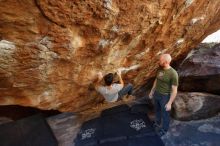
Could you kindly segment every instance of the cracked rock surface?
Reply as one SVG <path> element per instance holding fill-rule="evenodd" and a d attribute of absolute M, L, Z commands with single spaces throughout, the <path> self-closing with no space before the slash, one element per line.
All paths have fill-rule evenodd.
<path fill-rule="evenodd" d="M 81 111 L 92 107 L 103 99 L 95 91 L 92 85 L 98 71 L 105 73 L 112 72 L 120 68 L 124 69 L 123 77 L 126 81 L 134 84 L 136 88 L 141 86 L 150 78 L 154 75 L 157 68 L 157 58 L 160 53 L 168 52 L 176 59 L 187 54 L 193 48 L 199 44 L 206 36 L 220 28 L 220 0 L 180 0 L 176 1 L 164 0 L 153 1 L 149 0 L 98 0 L 94 1 L 90 0 L 77 1 L 61 0 L 1 0 L 0 11 L 0 105 L 8 105 L 15 104 L 25 106 L 30 106 L 45 109 L 56 109 L 62 111 Z"/>

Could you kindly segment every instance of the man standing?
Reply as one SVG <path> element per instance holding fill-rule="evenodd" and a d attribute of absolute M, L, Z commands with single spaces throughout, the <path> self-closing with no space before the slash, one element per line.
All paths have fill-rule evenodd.
<path fill-rule="evenodd" d="M 178 75 L 175 69 L 173 69 L 170 65 L 172 59 L 170 55 L 171 54 L 164 54 L 160 56 L 159 62 L 160 68 L 157 73 L 157 75 L 152 88 L 150 92 L 149 97 L 150 99 L 154 98 L 156 118 L 155 119 L 154 127 L 155 127 L 157 131 L 159 136 L 163 135 L 168 131 L 170 119 L 169 111 L 171 110 L 171 106 L 177 94 L 178 80 Z"/>
<path fill-rule="evenodd" d="M 126 85 L 128 86 L 124 86 L 124 83 L 121 76 L 121 71 L 117 71 L 117 74 L 119 78 L 119 83 L 113 83 L 114 78 L 114 74 L 112 73 L 106 74 L 103 78 L 102 73 L 98 73 L 98 79 L 95 83 L 95 89 L 100 93 L 101 93 L 107 102 L 115 102 L 119 99 L 123 97 L 123 96 L 129 94 L 127 95 L 132 95 L 133 87 L 133 85 L 131 84 Z M 100 82 L 104 77 L 105 85 L 106 86 L 102 86 L 100 83 Z"/>

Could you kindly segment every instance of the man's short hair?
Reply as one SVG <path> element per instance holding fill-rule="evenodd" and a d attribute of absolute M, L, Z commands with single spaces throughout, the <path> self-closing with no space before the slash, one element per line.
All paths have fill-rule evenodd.
<path fill-rule="evenodd" d="M 113 73 L 108 73 L 108 74 L 104 76 L 104 80 L 106 85 L 109 86 L 113 83 L 113 79 L 114 77 Z"/>
<path fill-rule="evenodd" d="M 159 56 L 162 58 L 164 58 L 162 59 L 170 63 L 172 59 L 171 55 L 169 54 L 163 54 Z"/>

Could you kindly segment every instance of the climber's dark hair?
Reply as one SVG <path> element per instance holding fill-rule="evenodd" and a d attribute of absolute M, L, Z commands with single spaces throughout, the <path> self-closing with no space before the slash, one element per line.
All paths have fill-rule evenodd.
<path fill-rule="evenodd" d="M 109 86 L 113 83 L 113 79 L 114 77 L 113 73 L 108 73 L 108 74 L 104 76 L 104 80 L 106 85 Z"/>

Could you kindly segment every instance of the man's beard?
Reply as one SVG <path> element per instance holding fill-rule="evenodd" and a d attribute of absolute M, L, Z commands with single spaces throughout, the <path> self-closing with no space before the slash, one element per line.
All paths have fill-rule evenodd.
<path fill-rule="evenodd" d="M 159 64 L 159 67 L 164 68 L 164 64 Z"/>

